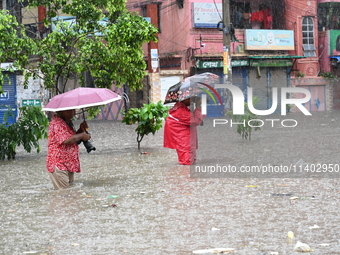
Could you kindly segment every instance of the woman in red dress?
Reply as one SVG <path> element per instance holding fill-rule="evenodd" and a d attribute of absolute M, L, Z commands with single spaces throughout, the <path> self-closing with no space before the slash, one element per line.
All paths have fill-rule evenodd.
<path fill-rule="evenodd" d="M 164 128 L 164 147 L 174 149 L 177 151 L 178 159 L 179 164 L 184 165 L 192 165 L 196 160 L 196 151 L 198 147 L 197 132 L 196 127 L 201 124 L 202 120 L 201 107 L 200 109 L 201 102 L 201 98 L 194 97 L 193 99 L 189 98 L 177 103 L 169 110 L 169 114 L 166 120 Z M 191 100 L 196 103 L 196 109 L 192 112 L 189 108 Z"/>

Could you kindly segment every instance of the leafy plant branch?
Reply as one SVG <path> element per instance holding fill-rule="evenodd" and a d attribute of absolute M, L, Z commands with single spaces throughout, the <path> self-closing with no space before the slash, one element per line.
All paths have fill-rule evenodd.
<path fill-rule="evenodd" d="M 153 103 L 148 104 L 144 104 L 142 108 L 133 108 L 129 109 L 126 113 L 122 113 L 123 115 L 122 123 L 130 125 L 137 123 L 138 125 L 136 129 L 137 136 L 138 150 L 140 150 L 140 144 L 146 134 L 147 135 L 151 133 L 154 134 L 162 127 L 163 121 L 167 116 L 169 108 L 163 105 L 160 100 L 157 104 Z"/>
<path fill-rule="evenodd" d="M 237 133 L 241 135 L 242 139 L 246 139 L 250 141 L 251 139 L 251 135 L 252 131 L 260 130 L 260 126 L 261 122 L 256 119 L 259 119 L 259 116 L 251 112 L 249 109 L 248 103 L 244 102 L 244 114 L 242 115 L 235 115 L 234 116 L 233 111 L 229 111 L 225 114 L 227 114 L 231 117 L 233 122 L 238 123 L 244 123 L 242 124 L 237 124 Z M 258 101 L 258 97 L 254 97 L 252 101 L 254 107 Z"/>
<path fill-rule="evenodd" d="M 48 119 L 41 110 L 41 107 L 31 106 L 24 106 L 20 108 L 20 116 L 16 122 L 12 124 L 9 124 L 8 117 L 15 117 L 10 107 L 8 107 L 8 111 L 5 112 L 4 117 L 4 122 L 0 126 L 0 160 L 9 159 L 7 160 L 15 159 L 17 146 L 22 146 L 26 151 L 30 153 L 34 147 L 39 154 L 40 150 L 40 146 L 38 141 L 43 138 L 47 138 Z"/>

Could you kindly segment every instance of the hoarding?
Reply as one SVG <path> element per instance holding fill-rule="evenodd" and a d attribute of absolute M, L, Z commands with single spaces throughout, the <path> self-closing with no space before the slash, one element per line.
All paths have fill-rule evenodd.
<path fill-rule="evenodd" d="M 248 50 L 294 50 L 294 35 L 293 30 L 271 30 L 257 29 L 259 30 L 253 29 L 245 29 L 245 49 Z"/>
<path fill-rule="evenodd" d="M 340 55 L 340 30 L 328 30 L 328 34 L 329 50 L 329 55 L 338 56 Z"/>
<path fill-rule="evenodd" d="M 202 28 L 217 28 L 217 23 L 221 21 L 222 11 L 222 4 L 220 3 L 202 3 L 198 2 L 192 4 L 193 12 L 193 27 Z"/>

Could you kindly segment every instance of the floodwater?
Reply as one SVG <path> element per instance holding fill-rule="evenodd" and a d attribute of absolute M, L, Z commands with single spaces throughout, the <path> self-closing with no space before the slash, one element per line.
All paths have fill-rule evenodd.
<path fill-rule="evenodd" d="M 340 254 L 339 210 L 340 206 L 340 180 L 336 175 L 331 178 L 320 178 L 316 172 L 306 178 L 285 177 L 267 178 L 256 176 L 233 178 L 227 175 L 219 178 L 190 178 L 190 167 L 178 165 L 176 152 L 162 147 L 164 130 L 144 138 L 141 144 L 141 150 L 149 154 L 140 154 L 137 148 L 135 126 L 128 126 L 117 121 L 88 120 L 95 150 L 88 154 L 81 144 L 81 156 L 82 173 L 75 175 L 75 182 L 70 188 L 63 190 L 54 190 L 45 168 L 46 140 L 41 141 L 42 152 L 27 154 L 22 148 L 18 148 L 16 160 L 0 162 L 1 175 L 0 182 L 0 254 L 53 254 L 57 255 L 74 254 L 171 254 L 178 255 L 191 254 L 195 251 L 216 248 L 234 248 L 237 254 L 253 255 L 268 254 L 300 254 L 293 249 L 298 240 L 307 244 L 314 250 L 311 254 Z M 199 137 L 198 164 L 205 161 L 209 154 L 218 163 L 222 158 L 232 164 L 244 163 L 248 165 L 302 163 L 307 164 L 339 164 L 340 112 L 324 112 L 306 116 L 299 114 L 288 114 L 285 118 L 296 119 L 299 124 L 293 128 L 266 125 L 260 130 L 253 133 L 251 142 L 244 140 L 228 125 L 213 127 L 212 120 L 206 119 L 204 126 L 198 127 Z M 287 239 L 287 231 L 294 231 L 295 239 Z"/>

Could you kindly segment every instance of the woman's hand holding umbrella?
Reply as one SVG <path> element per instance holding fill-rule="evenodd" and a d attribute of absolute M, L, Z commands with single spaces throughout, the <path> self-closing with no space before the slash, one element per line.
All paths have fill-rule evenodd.
<path fill-rule="evenodd" d="M 84 120 L 80 125 L 79 129 L 78 129 L 77 133 L 86 132 L 88 132 L 88 125 L 86 121 Z"/>
<path fill-rule="evenodd" d="M 77 133 L 85 137 L 83 138 L 81 138 L 79 143 L 82 142 L 87 150 L 88 153 L 92 151 L 92 150 L 96 150 L 96 149 L 89 141 L 91 137 L 89 133 L 88 132 L 88 125 L 86 121 L 84 120 L 80 125 L 79 129 L 78 129 Z"/>
<path fill-rule="evenodd" d="M 196 97 L 195 104 L 195 105 L 197 108 L 201 108 L 201 97 Z"/>

